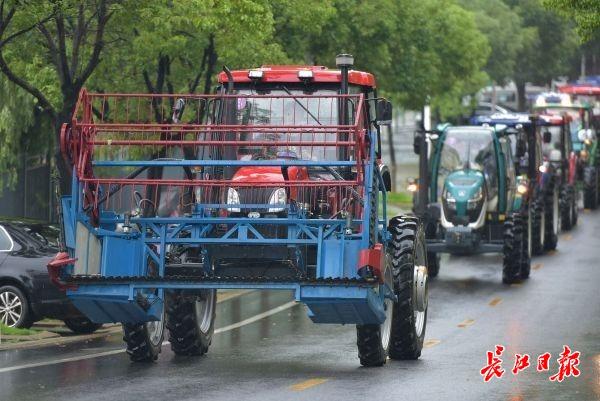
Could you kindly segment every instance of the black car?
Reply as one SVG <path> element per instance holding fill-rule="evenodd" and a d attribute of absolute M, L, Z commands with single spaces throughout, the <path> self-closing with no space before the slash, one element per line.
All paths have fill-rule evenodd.
<path fill-rule="evenodd" d="M 64 293 L 51 283 L 46 267 L 48 263 L 57 252 L 58 229 L 50 225 L 8 221 L 0 221 L 0 323 L 13 327 L 29 328 L 36 321 L 46 318 L 63 320 L 68 328 L 77 333 L 92 333 L 102 325 L 91 322 L 72 305 Z"/>

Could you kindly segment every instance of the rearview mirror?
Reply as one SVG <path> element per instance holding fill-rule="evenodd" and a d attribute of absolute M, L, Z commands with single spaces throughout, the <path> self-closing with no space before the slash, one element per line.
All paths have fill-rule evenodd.
<path fill-rule="evenodd" d="M 543 134 L 543 142 L 546 143 L 550 143 L 552 139 L 552 135 L 549 131 L 545 131 Z"/>
<path fill-rule="evenodd" d="M 419 155 L 421 152 L 421 143 L 422 139 L 421 135 L 425 135 L 424 133 L 416 132 L 415 132 L 413 140 L 413 150 L 415 154 Z"/>
<path fill-rule="evenodd" d="M 391 125 L 392 115 L 392 103 L 385 99 L 378 99 L 376 107 L 376 119 L 377 125 L 381 126 L 386 125 Z"/>
<path fill-rule="evenodd" d="M 516 156 L 517 158 L 521 158 L 525 156 L 526 150 L 526 141 L 521 137 L 522 138 L 518 138 L 516 144 Z"/>

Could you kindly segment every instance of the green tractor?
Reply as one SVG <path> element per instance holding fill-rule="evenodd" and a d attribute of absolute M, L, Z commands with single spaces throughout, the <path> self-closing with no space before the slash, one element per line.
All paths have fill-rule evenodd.
<path fill-rule="evenodd" d="M 414 197 L 414 211 L 425 221 L 428 255 L 428 273 L 431 278 L 438 274 L 440 266 L 440 253 L 446 253 L 463 255 L 485 253 L 503 253 L 503 282 L 509 284 L 529 277 L 532 248 L 530 216 L 529 209 L 532 202 L 529 195 L 536 181 L 536 162 L 528 163 L 529 168 L 519 169 L 519 160 L 526 157 L 527 148 L 536 149 L 535 136 L 529 135 L 522 127 L 460 126 L 439 126 L 437 130 L 417 132 L 415 136 L 414 149 L 419 156 L 419 182 L 412 185 L 416 190 Z M 536 158 L 536 152 L 531 152 L 532 157 Z"/>

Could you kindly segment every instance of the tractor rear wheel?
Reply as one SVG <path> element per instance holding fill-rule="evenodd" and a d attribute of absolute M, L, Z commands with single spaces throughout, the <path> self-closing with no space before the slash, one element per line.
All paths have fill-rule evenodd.
<path fill-rule="evenodd" d="M 164 338 L 164 321 L 165 319 L 164 310 L 160 321 L 152 321 L 140 324 L 123 324 L 123 331 L 124 335 L 123 339 L 127 345 L 127 353 L 133 362 L 151 362 L 157 359 L 162 347 L 162 343 Z"/>
<path fill-rule="evenodd" d="M 521 216 L 517 214 L 512 214 L 506 217 L 504 224 L 504 236 L 502 281 L 506 284 L 511 284 L 520 280 L 521 264 L 523 260 L 524 256 L 523 225 Z"/>
<path fill-rule="evenodd" d="M 199 295 L 192 296 L 184 294 L 180 291 L 175 291 L 168 294 L 167 301 L 167 318 L 166 325 L 169 332 L 169 341 L 171 344 L 171 348 L 176 355 L 191 356 L 199 356 L 206 353 L 212 341 L 212 337 L 214 333 L 214 326 L 216 306 L 216 290 L 202 290 Z"/>
<path fill-rule="evenodd" d="M 531 231 L 531 249 L 533 255 L 540 255 L 544 253 L 545 225 L 545 214 L 544 207 L 543 203 L 536 199 L 530 209 Z"/>
<path fill-rule="evenodd" d="M 596 166 L 586 166 L 584 169 L 584 175 L 583 179 L 584 183 L 584 208 L 593 210 L 597 208 L 599 203 L 598 174 Z"/>

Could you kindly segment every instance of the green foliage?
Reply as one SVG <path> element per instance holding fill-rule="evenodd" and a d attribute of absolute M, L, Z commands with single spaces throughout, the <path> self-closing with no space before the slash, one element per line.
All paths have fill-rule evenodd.
<path fill-rule="evenodd" d="M 34 107 L 32 97 L 19 88 L 15 85 L 7 81 L 4 77 L 0 76 L 0 100 L 1 98 L 0 108 L 0 194 L 5 187 L 12 187 L 16 184 L 20 152 L 23 147 L 27 146 L 28 138 L 24 135 L 34 123 Z"/>
<path fill-rule="evenodd" d="M 304 18 L 316 21 L 309 30 L 302 30 L 300 25 L 277 24 L 277 39 L 291 59 L 312 61 L 318 64 L 331 65 L 334 55 L 341 52 L 352 53 L 355 57 L 357 69 L 364 69 L 373 72 L 385 94 L 395 100 L 403 107 L 416 109 L 423 105 L 427 97 L 445 99 L 436 104 L 448 112 L 456 112 L 460 107 L 460 100 L 463 95 L 473 93 L 485 82 L 485 76 L 479 72 L 487 60 L 489 49 L 486 39 L 477 29 L 473 15 L 451 1 L 445 0 L 426 0 L 417 2 L 406 0 L 332 0 L 321 2 L 322 15 L 304 14 Z M 287 17 L 276 17 L 276 21 L 288 21 Z"/>
<path fill-rule="evenodd" d="M 577 50 L 578 44 L 572 28 L 568 21 L 555 13 L 544 8 L 540 0 L 520 0 L 514 2 L 514 9 L 521 17 L 525 26 L 535 29 L 527 34 L 525 45 L 518 54 L 518 62 L 516 66 L 514 78 L 518 82 L 530 82 L 536 84 L 548 84 L 553 78 L 567 73 L 569 69 L 569 61 Z"/>
<path fill-rule="evenodd" d="M 10 327 L 2 323 L 0 323 L 0 335 L 31 335 L 40 333 L 38 332 L 40 331 L 29 329 L 24 329 L 12 327 Z"/>
<path fill-rule="evenodd" d="M 600 30 L 600 2 L 597 0 L 544 0 L 544 5 L 548 8 L 556 11 L 570 18 L 574 19 L 577 26 L 577 30 L 583 42 L 592 39 Z"/>
<path fill-rule="evenodd" d="M 506 4 L 500 0 L 461 0 L 460 4 L 474 13 L 478 29 L 485 34 L 490 45 L 491 52 L 486 64 L 485 70 L 494 82 L 503 85 L 513 77 L 518 54 L 529 41 L 534 29 L 524 27 L 520 16 Z"/>

